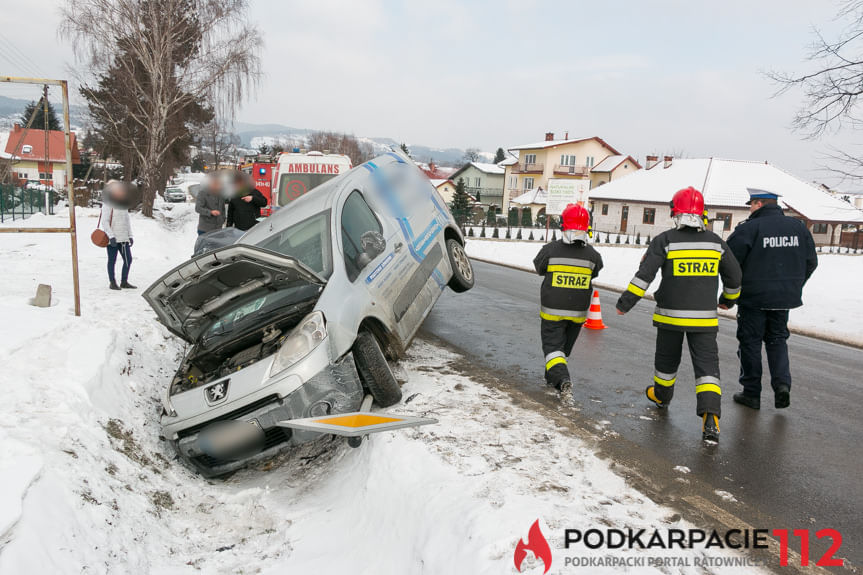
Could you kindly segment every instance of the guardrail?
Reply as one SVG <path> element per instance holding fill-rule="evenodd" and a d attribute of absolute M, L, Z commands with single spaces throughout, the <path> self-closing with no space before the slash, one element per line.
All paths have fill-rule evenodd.
<path fill-rule="evenodd" d="M 36 213 L 54 214 L 55 193 L 53 190 L 45 190 L 26 188 L 10 185 L 0 185 L 0 223 L 10 220 L 24 219 Z"/>

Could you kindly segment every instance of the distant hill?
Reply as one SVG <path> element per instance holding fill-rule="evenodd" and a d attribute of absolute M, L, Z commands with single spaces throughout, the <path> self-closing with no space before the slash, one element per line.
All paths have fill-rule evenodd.
<path fill-rule="evenodd" d="M 13 123 L 20 121 L 20 117 L 26 106 L 32 100 L 17 98 L 12 98 L 0 95 L 0 128 L 10 128 Z M 87 107 L 79 105 L 70 105 L 70 122 L 74 128 L 78 126 L 83 126 L 87 124 Z M 62 103 L 59 98 L 48 97 L 60 117 L 62 115 Z M 38 100 L 38 94 L 34 91 L 34 100 Z"/>
<path fill-rule="evenodd" d="M 235 133 L 239 136 L 242 148 L 255 149 L 263 143 L 271 144 L 278 143 L 287 148 L 294 147 L 304 147 L 309 135 L 319 130 L 304 128 L 297 128 L 279 124 L 255 124 L 243 122 L 235 122 Z M 439 165 L 460 166 L 465 152 L 462 148 L 436 148 L 407 142 L 412 156 L 417 162 L 428 162 L 433 160 Z M 12 98 L 0 95 L 0 130 L 10 130 L 13 124 L 19 121 L 22 112 L 30 100 L 18 98 Z M 377 154 L 399 147 L 402 142 L 386 137 L 365 137 L 357 135 L 360 141 L 369 143 Z M 70 108 L 71 122 L 73 129 L 81 129 L 89 123 L 86 106 L 74 105 Z M 62 109 L 61 101 L 50 99 L 59 113 Z M 482 152 L 484 161 L 491 161 L 493 154 Z"/>
<path fill-rule="evenodd" d="M 304 147 L 308 135 L 318 130 L 303 128 L 297 128 L 279 124 L 252 124 L 238 121 L 235 125 L 235 131 L 240 138 L 242 147 L 256 148 L 262 144 L 269 144 L 278 143 L 287 148 L 294 147 Z M 460 165 L 465 151 L 459 148 L 435 148 L 417 144 L 407 143 L 412 156 L 416 161 L 426 162 L 433 160 L 440 165 Z M 402 142 L 386 137 L 370 137 L 356 136 L 360 141 L 370 143 L 377 154 L 388 150 L 392 147 L 398 148 Z M 489 161 L 493 158 L 493 154 L 482 153 Z"/>

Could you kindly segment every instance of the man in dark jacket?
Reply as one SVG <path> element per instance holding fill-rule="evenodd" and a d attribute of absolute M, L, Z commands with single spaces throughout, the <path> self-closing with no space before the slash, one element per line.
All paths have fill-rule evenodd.
<path fill-rule="evenodd" d="M 735 402 L 754 409 L 760 409 L 762 366 L 762 341 L 766 350 L 776 409 L 790 406 L 791 375 L 787 347 L 789 310 L 802 306 L 802 288 L 817 266 L 817 258 L 813 237 L 802 221 L 785 215 L 777 202 L 778 194 L 758 189 L 749 189 L 751 216 L 737 227 L 728 240 L 728 245 L 741 265 L 743 272 L 742 292 L 739 299 L 737 334 L 741 367 L 740 382 L 744 390 L 732 396 Z"/>
<path fill-rule="evenodd" d="M 267 205 L 267 198 L 254 187 L 251 178 L 246 174 L 238 172 L 235 179 L 236 193 L 228 202 L 227 217 L 227 226 L 236 228 L 244 231 L 253 227 L 261 216 L 261 209 Z"/>
<path fill-rule="evenodd" d="M 740 267 L 725 242 L 704 226 L 704 197 L 697 189 L 690 187 L 676 192 L 672 201 L 672 215 L 676 227 L 660 234 L 652 240 L 638 270 L 624 293 L 620 297 L 616 306 L 619 314 L 626 314 L 643 296 L 658 272 L 662 272 L 661 284 L 655 294 L 657 306 L 652 320 L 657 329 L 653 384 L 645 389 L 646 397 L 662 409 L 672 400 L 685 335 L 689 348 L 695 375 L 696 411 L 702 422 L 703 440 L 718 441 L 721 395 L 717 335 L 718 329 L 717 294 L 721 277 L 723 288 L 720 304 L 728 307 L 733 306 L 740 293 L 741 277 Z"/>
<path fill-rule="evenodd" d="M 541 249 L 534 260 L 535 269 L 543 278 L 540 295 L 541 338 L 545 364 L 545 376 L 547 383 L 559 390 L 562 402 L 571 402 L 572 388 L 567 361 L 587 315 L 590 304 L 592 279 L 596 277 L 603 266 L 602 257 L 592 246 L 588 245 L 590 214 L 584 207 L 570 203 L 562 212 L 563 239 L 548 243 Z"/>

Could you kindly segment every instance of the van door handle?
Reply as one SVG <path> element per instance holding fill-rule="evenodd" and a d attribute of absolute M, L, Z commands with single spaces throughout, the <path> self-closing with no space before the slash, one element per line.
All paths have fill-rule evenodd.
<path fill-rule="evenodd" d="M 403 247 L 403 243 L 401 241 L 394 246 L 394 253 L 398 253 Z"/>

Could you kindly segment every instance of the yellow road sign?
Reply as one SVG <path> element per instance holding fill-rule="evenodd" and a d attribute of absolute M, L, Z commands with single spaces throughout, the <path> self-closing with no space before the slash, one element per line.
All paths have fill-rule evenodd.
<path fill-rule="evenodd" d="M 437 419 L 401 415 L 388 413 L 353 412 L 319 417 L 285 420 L 277 422 L 278 426 L 344 436 L 349 437 L 358 437 L 372 433 L 436 423 Z"/>

